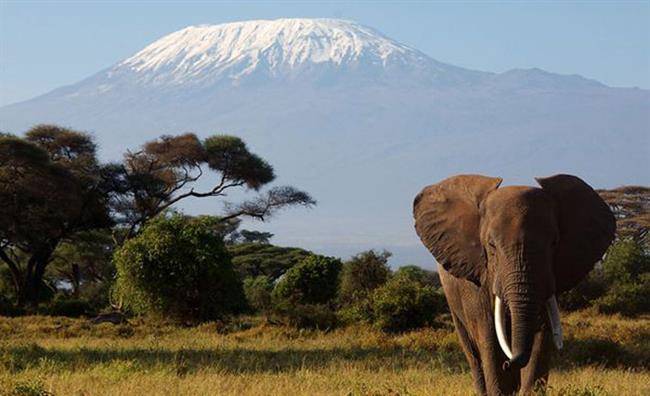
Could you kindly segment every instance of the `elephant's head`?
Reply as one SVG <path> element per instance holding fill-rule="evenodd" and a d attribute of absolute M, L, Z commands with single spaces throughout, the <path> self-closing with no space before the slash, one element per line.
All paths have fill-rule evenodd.
<path fill-rule="evenodd" d="M 574 287 L 602 257 L 614 237 L 615 219 L 608 206 L 591 187 L 575 176 L 561 175 L 536 179 L 542 188 L 524 187 L 499 187 L 503 179 L 474 175 L 459 175 L 427 187 L 414 200 L 415 228 L 420 238 L 442 267 L 452 275 L 472 282 L 478 286 L 486 285 L 494 296 L 495 326 L 500 345 L 509 360 L 504 363 L 504 369 L 525 367 L 530 357 L 534 334 L 539 327 L 541 314 L 547 310 L 557 347 L 561 347 L 561 331 L 555 295 Z M 508 306 L 510 313 L 512 348 L 507 343 L 504 328 L 504 302 Z"/>

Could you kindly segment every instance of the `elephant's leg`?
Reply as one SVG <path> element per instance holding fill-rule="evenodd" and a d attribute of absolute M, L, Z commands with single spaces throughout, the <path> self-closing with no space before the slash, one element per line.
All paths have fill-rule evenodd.
<path fill-rule="evenodd" d="M 527 365 L 521 372 L 522 394 L 533 394 L 533 391 L 546 388 L 550 366 L 550 361 L 554 346 L 550 332 L 543 325 L 542 329 L 535 334 L 531 358 Z"/>
<path fill-rule="evenodd" d="M 456 315 L 452 313 L 453 321 L 459 337 L 461 346 L 465 354 L 471 370 L 475 388 L 478 395 L 487 395 L 487 391 L 485 383 L 485 379 L 482 371 L 479 351 L 475 343 L 470 337 L 464 324 L 458 319 Z"/>
<path fill-rule="evenodd" d="M 498 345 L 495 332 L 491 321 L 488 326 L 481 328 L 479 339 L 483 370 L 488 395 L 512 395 L 516 393 L 519 386 L 518 375 L 518 371 L 504 371 L 501 366 L 507 358 L 503 353 Z"/>

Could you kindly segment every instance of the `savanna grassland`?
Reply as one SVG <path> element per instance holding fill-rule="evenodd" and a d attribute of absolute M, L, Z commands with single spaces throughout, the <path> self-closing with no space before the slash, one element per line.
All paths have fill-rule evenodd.
<path fill-rule="evenodd" d="M 352 326 L 331 331 L 299 330 L 269 324 L 257 317 L 243 318 L 227 325 L 210 323 L 195 327 L 179 327 L 161 323 L 133 320 L 127 324 L 115 325 L 107 323 L 94 325 L 83 319 L 39 316 L 0 319 L 0 387 L 5 395 L 208 395 L 432 395 L 467 395 L 473 392 L 470 374 L 450 323 L 443 322 L 437 327 L 396 335 L 390 335 L 366 326 Z M 557 356 L 548 395 L 650 395 L 650 317 L 627 319 L 617 316 L 597 316 L 584 311 L 567 315 L 563 320 L 566 337 L 565 349 Z"/>

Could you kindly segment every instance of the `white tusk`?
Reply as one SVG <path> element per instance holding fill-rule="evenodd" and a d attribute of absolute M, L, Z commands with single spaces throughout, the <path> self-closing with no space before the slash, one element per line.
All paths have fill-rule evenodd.
<path fill-rule="evenodd" d="M 495 295 L 495 309 L 494 316 L 496 332 L 498 341 L 501 348 L 508 359 L 512 359 L 512 353 L 507 341 L 506 336 L 504 331 L 505 323 L 505 319 L 503 313 L 503 304 L 499 297 Z"/>
<path fill-rule="evenodd" d="M 547 301 L 546 306 L 553 336 L 553 340 L 555 345 L 558 350 L 562 349 L 563 345 L 563 336 L 558 305 L 555 295 L 552 295 Z"/>

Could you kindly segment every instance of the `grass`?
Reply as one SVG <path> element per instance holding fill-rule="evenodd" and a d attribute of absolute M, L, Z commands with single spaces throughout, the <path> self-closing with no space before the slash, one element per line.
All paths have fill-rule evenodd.
<path fill-rule="evenodd" d="M 427 329 L 400 335 L 387 335 L 366 326 L 349 327 L 328 332 L 298 330 L 268 325 L 257 318 L 245 318 L 228 327 L 214 323 L 188 328 L 135 320 L 127 325 L 92 325 L 81 319 L 34 317 L 0 318 L 0 393 L 8 395 L 229 395 L 429 395 L 433 394 L 462 395 L 472 394 L 471 377 L 452 328 L 447 324 L 437 329 Z M 586 312 L 570 314 L 563 320 L 567 335 L 566 348 L 556 359 L 556 368 L 551 375 L 550 395 L 650 395 L 650 318 L 628 319 L 612 316 L 593 316 Z"/>

